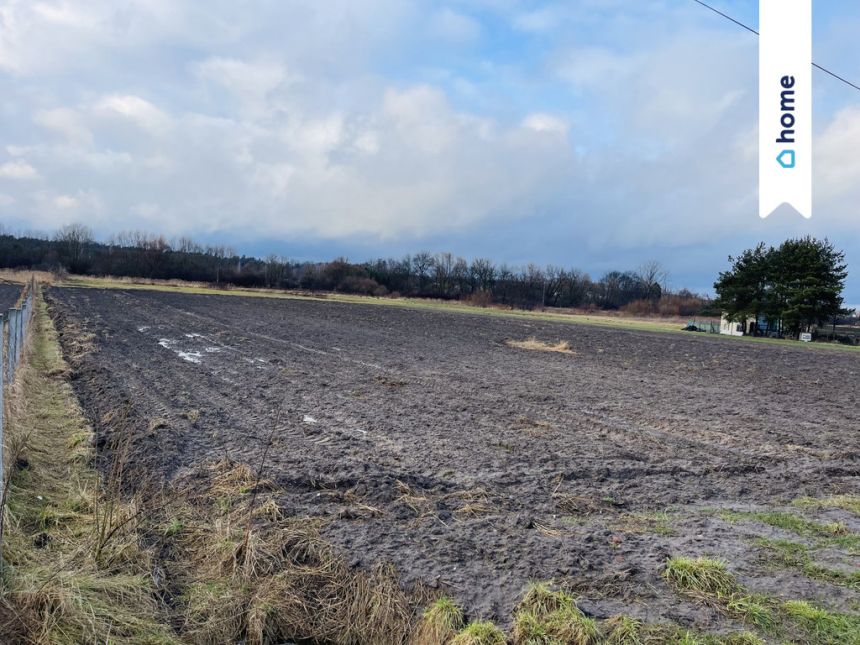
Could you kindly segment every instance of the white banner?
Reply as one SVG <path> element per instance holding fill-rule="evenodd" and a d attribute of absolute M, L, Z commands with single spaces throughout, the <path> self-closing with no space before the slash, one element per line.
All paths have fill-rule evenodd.
<path fill-rule="evenodd" d="M 760 0 L 759 103 L 759 213 L 762 219 L 787 202 L 805 218 L 811 217 L 812 195 L 811 159 L 812 93 L 811 80 L 812 13 L 811 0 Z"/>

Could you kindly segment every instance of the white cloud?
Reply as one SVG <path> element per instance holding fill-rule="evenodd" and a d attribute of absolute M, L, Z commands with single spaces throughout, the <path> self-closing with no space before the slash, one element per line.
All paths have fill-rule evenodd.
<path fill-rule="evenodd" d="M 523 126 L 528 129 L 538 132 L 543 132 L 558 135 L 563 137 L 567 136 L 569 125 L 563 118 L 549 114 L 543 113 L 534 113 L 526 116 L 523 122 Z"/>
<path fill-rule="evenodd" d="M 169 125 L 169 118 L 164 112 L 148 101 L 138 96 L 130 95 L 113 94 L 104 97 L 96 103 L 95 108 L 96 112 L 106 116 L 118 116 L 129 121 L 146 130 L 156 133 L 163 132 Z"/>
<path fill-rule="evenodd" d="M 840 111 L 821 133 L 813 139 L 814 172 L 816 189 L 820 191 L 824 199 L 830 200 L 842 197 L 850 196 L 855 206 L 860 198 L 860 155 L 858 155 L 858 143 L 860 143 L 860 107 L 851 107 Z"/>
<path fill-rule="evenodd" d="M 241 103 L 258 110 L 264 106 L 268 94 L 286 82 L 294 83 L 302 79 L 297 75 L 290 75 L 284 65 L 272 62 L 260 62 L 252 63 L 232 58 L 212 57 L 192 65 L 192 71 L 202 79 L 220 85 L 233 94 Z"/>
<path fill-rule="evenodd" d="M 14 160 L 0 164 L 0 179 L 21 180 L 33 180 L 38 178 L 39 174 L 34 167 L 25 161 L 19 160 Z"/>
<path fill-rule="evenodd" d="M 32 119 L 38 124 L 61 135 L 71 143 L 89 145 L 92 141 L 92 133 L 84 124 L 80 114 L 74 110 L 66 108 L 56 108 L 38 110 Z"/>
<path fill-rule="evenodd" d="M 4 212 L 46 229 L 79 217 L 109 229 L 140 228 L 173 234 L 268 238 L 335 238 L 346 243 L 358 236 L 393 240 L 425 236 L 452 239 L 471 226 L 504 231 L 512 220 L 543 216 L 562 236 L 528 222 L 509 225 L 531 236 L 533 251 L 515 251 L 542 260 L 545 244 L 565 236 L 592 250 L 713 243 L 756 215 L 755 39 L 693 9 L 669 7 L 664 1 L 590 0 L 523 3 L 512 0 L 339 0 L 260 3 L 251 11 L 243 3 L 134 0 L 119 4 L 105 0 L 7 0 L 0 5 L 0 101 L 7 161 L 0 166 Z M 816 202 L 844 230 L 857 230 L 852 210 L 860 198 L 857 109 L 836 115 L 816 110 L 821 127 L 815 144 Z"/>

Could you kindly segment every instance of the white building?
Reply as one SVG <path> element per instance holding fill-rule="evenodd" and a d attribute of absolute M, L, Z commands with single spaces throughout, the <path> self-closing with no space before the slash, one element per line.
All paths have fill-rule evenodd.
<path fill-rule="evenodd" d="M 729 321 L 724 313 L 720 322 L 720 334 L 735 336 L 741 336 L 745 335 L 745 329 L 749 328 L 750 322 L 755 323 L 755 318 L 749 318 L 746 323 L 739 321 Z"/>

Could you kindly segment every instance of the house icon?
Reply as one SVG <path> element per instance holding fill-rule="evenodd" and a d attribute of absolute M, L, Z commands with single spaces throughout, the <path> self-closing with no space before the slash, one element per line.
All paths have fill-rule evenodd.
<path fill-rule="evenodd" d="M 795 167 L 795 150 L 785 150 L 781 152 L 777 158 L 778 163 L 784 168 L 788 169 Z"/>

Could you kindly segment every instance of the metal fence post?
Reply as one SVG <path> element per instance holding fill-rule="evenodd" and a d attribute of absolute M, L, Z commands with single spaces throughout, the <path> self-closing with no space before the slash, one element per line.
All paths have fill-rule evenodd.
<path fill-rule="evenodd" d="M 4 344 L 3 340 L 6 324 L 6 316 L 0 313 L 0 500 L 3 500 L 4 486 L 4 473 L 3 450 L 5 439 L 5 413 L 4 390 L 4 380 L 6 352 L 4 352 Z M 0 508 L 0 514 L 5 510 Z"/>
<path fill-rule="evenodd" d="M 16 345 L 16 372 L 20 361 L 24 337 L 25 321 L 25 311 L 22 305 L 18 310 L 19 323 L 18 328 L 18 341 Z"/>
<path fill-rule="evenodd" d="M 16 336 L 15 325 L 15 321 L 16 317 L 14 308 L 8 309 L 9 323 L 7 334 L 7 357 L 6 362 L 7 376 L 6 381 L 10 383 L 12 382 L 12 376 L 14 368 L 14 353 Z"/>

